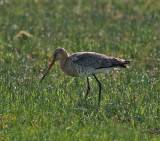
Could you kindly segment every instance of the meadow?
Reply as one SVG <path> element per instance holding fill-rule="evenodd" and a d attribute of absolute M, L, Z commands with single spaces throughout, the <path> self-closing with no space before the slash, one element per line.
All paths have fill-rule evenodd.
<path fill-rule="evenodd" d="M 160 0 L 80 0 L 76 1 L 72 0 L 15 0 L 0 0 L 0 141 L 8 141 L 21 140 L 25 141 L 34 140 L 43 141 L 62 140 L 69 141 L 73 140 L 90 141 L 94 140 L 107 141 L 135 141 L 152 140 L 156 141 L 160 140 Z M 91 92 L 85 101 L 84 98 L 87 88 L 87 82 L 86 78 L 75 78 L 68 76 L 61 71 L 58 61 L 54 66 L 43 82 L 39 84 L 41 78 L 52 59 L 54 50 L 58 47 L 62 47 L 66 49 L 69 54 L 82 51 L 92 51 L 132 61 L 128 69 L 115 70 L 113 69 L 107 74 L 102 74 L 96 75 L 102 84 L 102 99 L 101 104 L 98 108 L 98 85 L 94 78 L 90 77 Z M 31 35 L 31 39 L 15 38 L 20 31 L 25 31 Z"/>

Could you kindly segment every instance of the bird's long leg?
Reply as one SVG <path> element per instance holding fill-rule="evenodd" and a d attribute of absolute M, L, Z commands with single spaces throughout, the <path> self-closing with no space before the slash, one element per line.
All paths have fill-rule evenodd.
<path fill-rule="evenodd" d="M 94 74 L 93 73 L 94 78 L 95 78 L 99 85 L 99 98 L 98 105 L 100 105 L 101 95 L 101 83 L 100 82 Z"/>
<path fill-rule="evenodd" d="M 90 92 L 90 87 L 89 82 L 89 78 L 87 76 L 87 82 L 88 86 L 86 95 L 85 96 L 85 101 L 87 97 L 89 92 Z"/>

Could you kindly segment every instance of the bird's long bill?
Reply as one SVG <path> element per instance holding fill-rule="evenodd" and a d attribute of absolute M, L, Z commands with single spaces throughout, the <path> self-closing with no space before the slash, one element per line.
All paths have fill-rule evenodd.
<path fill-rule="evenodd" d="M 40 82 L 42 82 L 42 81 L 48 73 L 55 62 L 55 60 L 53 60 L 49 66 L 47 70 L 41 79 Z"/>

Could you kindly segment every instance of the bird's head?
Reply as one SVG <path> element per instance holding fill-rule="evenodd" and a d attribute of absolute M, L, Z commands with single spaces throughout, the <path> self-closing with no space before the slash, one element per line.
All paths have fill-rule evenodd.
<path fill-rule="evenodd" d="M 57 48 L 53 54 L 53 60 L 57 61 L 62 59 L 66 57 L 68 57 L 67 51 L 63 48 Z"/>
<path fill-rule="evenodd" d="M 53 54 L 53 59 L 47 70 L 41 79 L 40 82 L 42 82 L 42 81 L 48 73 L 53 65 L 54 65 L 55 62 L 59 60 L 64 59 L 68 57 L 68 55 L 67 51 L 63 48 L 57 48 Z"/>

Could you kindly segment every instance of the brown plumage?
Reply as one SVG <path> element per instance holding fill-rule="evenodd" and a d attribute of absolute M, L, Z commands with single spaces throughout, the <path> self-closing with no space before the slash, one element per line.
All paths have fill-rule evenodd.
<path fill-rule="evenodd" d="M 131 62 L 129 61 L 124 61 L 126 60 L 110 57 L 109 57 L 105 55 L 93 52 L 81 52 L 75 53 L 70 56 L 68 55 L 67 51 L 63 48 L 57 48 L 54 53 L 53 56 L 53 60 L 50 65 L 46 72 L 43 76 L 40 82 L 42 82 L 42 81 L 49 71 L 55 62 L 59 60 L 60 62 L 60 66 L 62 70 L 63 71 L 68 75 L 75 77 L 87 77 L 88 88 L 87 91 L 85 98 L 86 99 L 90 90 L 89 80 L 88 77 L 90 76 L 94 76 L 99 85 L 99 100 L 98 104 L 100 104 L 101 94 L 101 84 L 98 79 L 97 80 L 96 74 L 101 73 L 108 73 L 110 68 L 115 67 L 120 67 L 127 68 L 126 64 L 128 64 Z"/>

